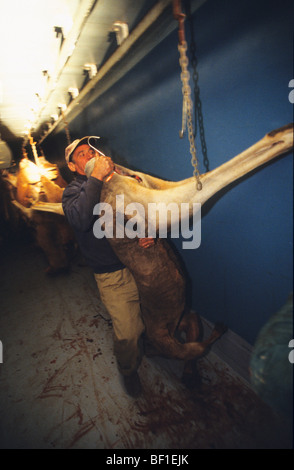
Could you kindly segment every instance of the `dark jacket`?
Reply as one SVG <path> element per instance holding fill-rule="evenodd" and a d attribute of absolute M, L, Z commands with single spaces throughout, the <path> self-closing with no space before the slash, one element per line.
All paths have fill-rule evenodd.
<path fill-rule="evenodd" d="M 100 196 L 103 183 L 94 177 L 89 177 L 89 179 L 85 176 L 78 174 L 75 179 L 64 190 L 62 201 L 63 210 L 68 221 L 74 231 L 77 242 L 84 257 L 88 265 L 93 268 L 95 273 L 113 272 L 124 267 L 112 249 L 107 238 L 95 238 L 93 231 L 93 226 L 98 217 L 97 215 L 93 215 L 94 206 L 100 201 Z"/>

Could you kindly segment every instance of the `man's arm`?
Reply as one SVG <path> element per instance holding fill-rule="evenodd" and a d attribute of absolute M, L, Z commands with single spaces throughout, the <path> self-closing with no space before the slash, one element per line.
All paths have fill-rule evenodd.
<path fill-rule="evenodd" d="M 71 226 L 76 230 L 85 231 L 89 230 L 92 226 L 96 217 L 93 216 L 93 211 L 94 207 L 100 200 L 101 191 L 104 178 L 113 170 L 114 165 L 110 157 L 103 156 L 99 156 L 95 161 L 94 167 L 90 177 L 82 185 L 78 182 L 72 184 L 64 190 L 62 202 L 64 212 Z"/>
<path fill-rule="evenodd" d="M 100 156 L 95 158 L 95 162 L 91 176 L 101 181 L 114 170 L 114 164 L 111 159 L 110 157 L 104 156 Z"/>
<path fill-rule="evenodd" d="M 68 186 L 64 191 L 62 201 L 63 210 L 68 221 L 73 228 L 80 231 L 86 231 L 91 228 L 95 220 L 96 216 L 93 215 L 93 211 L 94 207 L 100 200 L 101 191 L 103 182 L 93 177 L 91 177 L 81 185 L 79 183 L 75 182 Z"/>

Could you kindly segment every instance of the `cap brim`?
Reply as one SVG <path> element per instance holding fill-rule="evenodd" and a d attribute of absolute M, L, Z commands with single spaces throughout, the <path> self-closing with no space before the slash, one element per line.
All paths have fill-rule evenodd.
<path fill-rule="evenodd" d="M 88 141 L 88 136 L 85 137 L 79 140 L 68 156 L 68 162 L 70 162 L 74 152 L 77 148 L 77 147 L 81 145 L 87 141 Z"/>
<path fill-rule="evenodd" d="M 73 154 L 76 149 L 81 145 L 85 144 L 86 143 L 90 146 L 92 146 L 89 141 L 91 139 L 100 139 L 100 137 L 98 136 L 87 136 L 79 140 L 69 155 L 68 160 L 70 163 Z"/>

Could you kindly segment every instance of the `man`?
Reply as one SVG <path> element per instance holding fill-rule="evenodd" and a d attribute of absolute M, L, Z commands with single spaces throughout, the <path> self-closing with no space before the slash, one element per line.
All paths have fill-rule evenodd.
<path fill-rule="evenodd" d="M 88 145 L 88 137 L 76 140 L 65 149 L 65 158 L 70 170 L 76 174 L 76 178 L 65 188 L 62 200 L 63 209 L 66 217 L 73 229 L 82 254 L 89 265 L 93 270 L 102 301 L 106 307 L 111 317 L 114 331 L 114 352 L 119 370 L 122 375 L 127 393 L 136 398 L 141 392 L 141 384 L 137 370 L 141 362 L 142 354 L 141 336 L 144 330 L 141 314 L 139 296 L 136 284 L 132 275 L 129 271 L 120 261 L 112 249 L 106 237 L 102 238 L 95 238 L 93 231 L 93 226 L 97 218 L 93 213 L 93 208 L 100 200 L 100 196 L 104 179 L 114 171 L 114 165 L 110 157 L 101 155 Z M 93 170 L 89 179 L 85 174 L 85 167 L 88 161 L 98 155 Z M 138 243 L 145 248 L 155 242 L 149 239 L 139 239 Z"/>

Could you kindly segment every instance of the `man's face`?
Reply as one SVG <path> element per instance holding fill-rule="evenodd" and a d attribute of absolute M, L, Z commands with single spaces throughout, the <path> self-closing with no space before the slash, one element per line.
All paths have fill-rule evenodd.
<path fill-rule="evenodd" d="M 97 155 L 99 155 L 97 151 L 96 153 L 88 144 L 82 144 L 76 148 L 68 165 L 71 171 L 77 172 L 78 174 L 85 175 L 85 167 L 88 161 Z"/>

